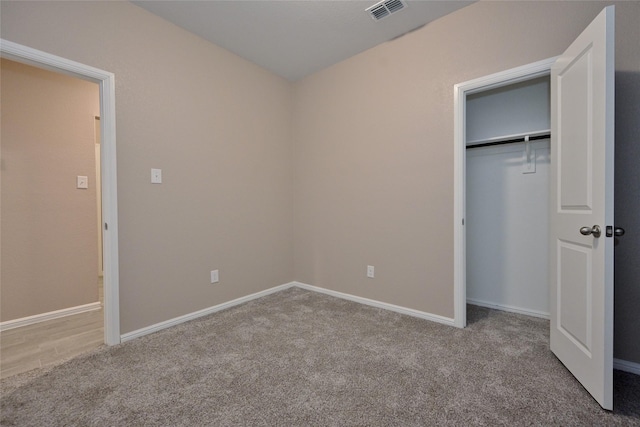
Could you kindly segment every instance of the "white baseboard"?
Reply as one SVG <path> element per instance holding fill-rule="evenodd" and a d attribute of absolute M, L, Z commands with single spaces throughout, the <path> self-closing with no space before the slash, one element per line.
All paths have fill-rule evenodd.
<path fill-rule="evenodd" d="M 165 321 L 121 335 L 121 342 L 125 342 L 204 316 L 290 288 L 296 287 L 379 308 L 455 327 L 454 319 L 395 305 L 373 300 L 294 281 L 227 302 Z M 516 313 L 545 318 L 549 318 L 548 314 L 506 306 L 500 306 L 480 301 L 468 299 L 469 303 Z M 614 358 L 613 365 L 615 369 L 640 375 L 640 364 Z M 0 323 L 2 330 L 9 329 L 4 324 L 25 320 L 20 319 L 13 321 Z M 90 304 L 86 306 L 76 307 L 74 309 L 93 305 Z"/>
<path fill-rule="evenodd" d="M 73 315 L 95 310 L 99 310 L 102 306 L 100 302 L 96 302 L 83 305 L 35 315 L 3 322 L 0 322 L 0 331 L 4 331 L 24 326 L 26 326 L 46 321 Z"/>
<path fill-rule="evenodd" d="M 262 291 L 224 303 L 171 319 L 121 335 L 121 342 L 125 342 L 201 317 L 277 292 L 293 287 L 297 287 L 311 291 L 317 292 L 352 301 L 424 319 L 451 326 L 454 326 L 453 319 L 420 311 L 359 297 L 306 284 L 298 282 L 291 282 L 286 284 L 281 285 Z"/>
<path fill-rule="evenodd" d="M 483 307 L 504 311 L 520 314 L 541 318 L 549 320 L 550 318 L 550 314 L 544 312 L 511 306 L 493 303 L 488 302 L 469 298 L 467 298 L 467 303 Z"/>
<path fill-rule="evenodd" d="M 455 326 L 454 319 L 446 317 L 399 306 L 370 299 L 327 289 L 314 286 L 298 282 L 292 282 L 294 286 L 304 289 L 348 300 L 367 305 L 388 310 L 415 317 L 451 326 Z"/>
<path fill-rule="evenodd" d="M 640 363 L 632 362 L 624 360 L 613 358 L 613 368 L 618 370 L 631 373 L 636 375 L 640 375 Z"/>
<path fill-rule="evenodd" d="M 121 335 L 121 342 L 125 342 L 210 314 L 293 287 L 304 289 L 371 306 L 455 327 L 454 319 L 387 303 L 356 296 L 303 283 L 294 281 L 227 302 L 165 321 Z M 0 330 L 5 330 L 45 320 L 99 308 L 100 302 L 87 305 L 22 319 L 0 323 Z M 476 300 L 468 299 L 468 303 L 490 308 L 549 319 L 549 314 L 535 311 L 494 304 Z M 631 362 L 614 358 L 613 368 L 619 370 L 640 375 L 640 363 Z M 40 320 L 32 321 L 14 326 L 15 323 L 38 317 L 49 316 L 53 314 L 56 316 Z M 56 314 L 61 312 L 65 312 L 82 309 L 69 314 Z M 98 304 L 94 309 L 88 307 Z"/>
<path fill-rule="evenodd" d="M 150 334 L 191 320 L 211 314 L 246 302 L 263 297 L 267 295 L 287 289 L 295 285 L 295 282 L 281 285 L 262 291 L 242 297 L 201 310 L 184 315 L 127 333 L 121 335 L 121 343 Z"/>

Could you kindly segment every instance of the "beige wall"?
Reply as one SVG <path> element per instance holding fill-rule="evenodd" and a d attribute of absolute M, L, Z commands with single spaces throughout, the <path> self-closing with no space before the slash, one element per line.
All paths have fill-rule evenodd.
<path fill-rule="evenodd" d="M 560 54 L 609 2 L 480 2 L 458 11 L 398 39 L 376 47 L 307 78 L 295 85 L 294 126 L 294 247 L 296 280 L 335 290 L 453 318 L 453 85 Z M 618 92 L 616 132 L 618 151 L 633 156 L 621 164 L 616 176 L 619 182 L 617 198 L 617 216 L 631 232 L 617 245 L 617 254 L 628 262 L 616 264 L 616 357 L 640 362 L 640 322 L 637 311 L 640 295 L 638 263 L 630 260 L 638 258 L 639 200 L 638 194 L 637 149 L 640 57 L 638 23 L 640 19 L 640 2 L 617 2 L 616 67 L 618 71 Z M 366 264 L 375 265 L 376 279 L 366 279 Z"/>
<path fill-rule="evenodd" d="M 453 316 L 453 105 L 453 84 L 559 54 L 607 3 L 553 2 L 482 2 L 454 13 L 404 37 L 379 46 L 292 85 L 128 3 L 58 3 L 2 2 L 2 37 L 116 73 L 121 283 L 121 313 L 123 333 L 294 279 L 316 285 L 449 317 Z M 616 106 L 627 112 L 638 102 L 638 3 L 618 3 L 617 67 L 630 91 Z M 639 342 L 637 322 L 628 306 L 624 315 L 632 324 L 622 336 L 616 323 L 616 355 L 640 362 L 640 351 L 627 341 Z M 618 150 L 638 154 L 631 138 L 638 133 L 633 114 L 619 115 L 617 126 Z M 617 293 L 637 297 L 638 270 L 617 264 Z M 150 167 L 162 167 L 165 183 L 155 187 L 148 183 Z M 208 285 L 208 270 L 221 268 L 221 285 Z M 638 254 L 637 245 L 620 240 L 619 253 Z M 366 264 L 376 265 L 376 280 L 365 279 Z M 640 229 L 637 218 L 627 214 L 628 228 Z M 638 177 L 627 171 L 620 175 L 632 186 Z M 623 196 L 627 207 L 638 207 L 631 195 Z"/>
<path fill-rule="evenodd" d="M 0 216 L 2 243 L 1 250 L 1 320 L 6 321 L 76 306 L 98 301 L 98 273 L 96 199 L 94 143 L 94 118 L 99 112 L 99 89 L 97 84 L 1 59 L 1 101 L 2 109 L 0 138 L 2 142 L 1 193 L 1 211 Z M 89 177 L 89 189 L 76 189 L 76 178 L 79 174 Z"/>
<path fill-rule="evenodd" d="M 121 334 L 291 281 L 293 277 L 292 261 L 291 89 L 288 82 L 127 2 L 1 2 L 1 33 L 2 38 L 115 73 L 116 100 L 119 225 Z M 150 168 L 163 169 L 163 185 L 150 185 Z M 209 270 L 220 269 L 220 284 L 211 285 Z"/>

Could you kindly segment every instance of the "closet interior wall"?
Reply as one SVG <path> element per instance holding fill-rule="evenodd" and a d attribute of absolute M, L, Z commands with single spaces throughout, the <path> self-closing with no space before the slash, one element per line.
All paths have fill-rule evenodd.
<path fill-rule="evenodd" d="M 548 233 L 550 142 L 548 137 L 550 125 L 549 96 L 549 76 L 544 76 L 514 84 L 469 95 L 466 101 L 466 215 L 467 303 L 549 318 L 549 288 Z M 504 144 L 486 146 L 487 142 L 505 141 L 512 141 Z M 523 140 L 530 136 L 534 139 L 530 142 L 511 142 L 515 139 Z"/>

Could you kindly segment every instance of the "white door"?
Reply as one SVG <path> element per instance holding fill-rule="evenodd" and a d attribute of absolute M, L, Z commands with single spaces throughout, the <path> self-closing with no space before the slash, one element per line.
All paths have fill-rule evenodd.
<path fill-rule="evenodd" d="M 606 7 L 558 59 L 551 69 L 551 110 L 552 146 L 550 241 L 551 322 L 550 345 L 553 352 L 603 408 L 611 410 L 613 406 L 613 240 L 609 235 L 613 225 L 614 124 L 614 6 Z"/>

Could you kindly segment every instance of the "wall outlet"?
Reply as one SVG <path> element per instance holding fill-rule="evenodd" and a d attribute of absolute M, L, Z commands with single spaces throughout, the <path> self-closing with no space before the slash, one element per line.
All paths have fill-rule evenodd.
<path fill-rule="evenodd" d="M 367 277 L 370 278 L 374 278 L 374 266 L 368 265 L 367 268 Z"/>
<path fill-rule="evenodd" d="M 219 272 L 216 268 L 216 270 L 212 270 L 210 273 L 211 282 L 212 284 L 220 282 L 219 281 Z"/>

